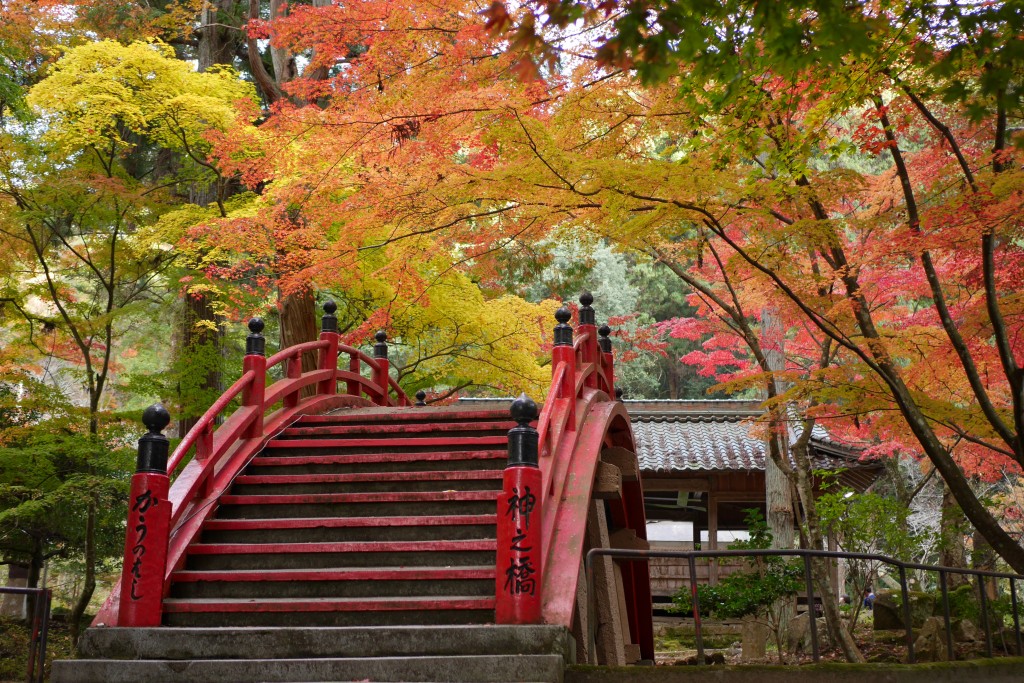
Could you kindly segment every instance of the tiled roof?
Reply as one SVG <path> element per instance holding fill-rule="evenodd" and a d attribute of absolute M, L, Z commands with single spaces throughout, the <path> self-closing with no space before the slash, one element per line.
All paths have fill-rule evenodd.
<path fill-rule="evenodd" d="M 641 470 L 650 473 L 667 474 L 692 471 L 764 471 L 767 452 L 763 426 L 755 425 L 755 419 L 764 413 L 759 401 L 725 400 L 625 400 L 625 405 L 630 415 Z M 849 468 L 878 467 L 858 462 L 859 451 L 854 447 L 838 442 L 821 425 L 815 425 L 811 440 L 811 457 L 815 469 L 831 470 Z M 461 399 L 460 403 L 500 402 L 510 403 L 512 399 Z M 796 440 L 797 432 L 791 424 L 790 441 Z"/>
<path fill-rule="evenodd" d="M 755 424 L 755 420 L 762 412 L 757 401 L 627 401 L 641 471 L 664 474 L 689 471 L 741 471 L 764 470 L 767 451 L 762 428 Z M 831 440 L 826 430 L 816 428 L 811 439 L 811 455 L 815 469 L 840 469 L 858 465 L 856 449 L 845 448 Z"/>
<path fill-rule="evenodd" d="M 763 470 L 766 452 L 764 442 L 750 436 L 750 424 L 740 420 L 718 419 L 701 419 L 697 417 L 633 417 L 632 424 L 641 471 L 665 473 L 689 470 Z"/>

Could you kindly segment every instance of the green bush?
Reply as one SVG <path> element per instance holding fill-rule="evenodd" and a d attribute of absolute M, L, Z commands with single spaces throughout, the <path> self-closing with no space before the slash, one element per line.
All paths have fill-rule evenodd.
<path fill-rule="evenodd" d="M 745 560 L 750 569 L 725 576 L 715 585 L 698 585 L 698 597 L 701 615 L 725 619 L 732 619 L 762 613 L 782 598 L 794 595 L 802 589 L 803 571 L 800 562 L 778 557 L 752 557 Z M 772 535 L 760 511 L 755 509 L 747 512 L 746 520 L 751 539 L 730 544 L 729 549 L 766 549 L 771 547 Z M 674 595 L 672 611 L 691 614 L 693 610 L 690 588 L 686 585 Z"/>

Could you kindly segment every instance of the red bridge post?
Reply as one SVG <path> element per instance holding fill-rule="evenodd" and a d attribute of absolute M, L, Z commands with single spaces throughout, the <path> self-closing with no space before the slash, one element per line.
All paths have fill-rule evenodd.
<path fill-rule="evenodd" d="M 264 402 L 266 382 L 265 338 L 261 334 L 264 328 L 264 322 L 259 318 L 252 318 L 248 324 L 249 334 L 246 339 L 246 354 L 243 359 L 243 372 L 254 371 L 254 379 L 243 392 L 242 399 L 242 405 L 248 407 L 255 407 L 255 417 L 244 434 L 244 438 L 259 438 L 263 436 L 263 427 L 265 406 Z"/>
<path fill-rule="evenodd" d="M 560 365 L 565 364 L 565 370 L 558 393 L 558 399 L 567 399 L 568 404 L 567 409 L 566 430 L 576 431 L 576 395 L 575 384 L 576 364 L 575 351 L 573 347 L 573 329 L 567 322 L 572 318 L 569 310 L 563 306 L 555 312 L 555 317 L 558 322 L 554 329 L 554 344 L 552 352 L 552 371 L 556 374 Z"/>
<path fill-rule="evenodd" d="M 582 359 L 584 363 L 595 364 L 595 371 L 588 375 L 585 380 L 585 386 L 592 388 L 598 388 L 599 378 L 597 370 L 600 366 L 599 350 L 597 338 L 596 316 L 594 308 L 590 305 L 595 301 L 591 292 L 583 291 L 579 298 L 580 305 L 579 312 L 579 324 L 576 331 L 581 335 L 588 335 L 582 346 Z"/>
<path fill-rule="evenodd" d="M 388 406 L 389 384 L 389 367 L 387 337 L 385 330 L 379 330 L 375 335 L 376 342 L 373 347 L 374 357 L 378 367 L 373 374 L 373 382 L 380 387 L 382 391 L 378 405 L 384 406 Z"/>
<path fill-rule="evenodd" d="M 169 441 L 161 432 L 170 423 L 170 415 L 162 405 L 156 404 L 144 410 L 143 421 L 149 432 L 139 439 L 136 472 L 131 478 L 128 517 L 122 575 L 118 626 L 160 626 L 162 618 L 162 604 L 171 511 L 171 505 L 167 499 L 169 484 L 167 469 Z"/>
<path fill-rule="evenodd" d="M 496 595 L 496 624 L 540 624 L 542 619 L 541 605 L 543 576 L 541 527 L 542 511 L 542 477 L 538 462 L 539 433 L 529 424 L 538 418 L 537 406 L 530 398 L 523 394 L 511 404 L 510 414 L 518 424 L 508 432 L 508 463 L 503 476 L 503 493 L 498 502 Z"/>
<path fill-rule="evenodd" d="M 337 306 L 333 300 L 329 300 L 323 304 L 324 315 L 322 317 L 322 329 L 319 340 L 328 342 L 327 348 L 321 350 L 319 359 L 318 370 L 330 370 L 333 374 L 331 378 L 323 380 L 318 384 L 317 393 L 321 395 L 331 395 L 337 392 L 337 381 L 333 375 L 337 371 L 338 357 L 339 335 L 337 329 L 337 318 L 335 314 Z"/>
<path fill-rule="evenodd" d="M 614 358 L 612 348 L 612 343 L 610 338 L 611 328 L 606 324 L 600 327 L 598 331 L 600 336 L 599 340 L 599 344 L 604 361 L 605 371 L 607 382 L 607 392 L 610 398 L 614 398 L 616 394 L 614 372 Z"/>

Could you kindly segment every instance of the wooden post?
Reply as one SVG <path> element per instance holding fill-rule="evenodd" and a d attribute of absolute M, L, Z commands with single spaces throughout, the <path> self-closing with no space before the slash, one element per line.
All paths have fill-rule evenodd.
<path fill-rule="evenodd" d="M 714 494 L 709 492 L 708 497 L 708 542 L 709 550 L 718 550 L 718 498 Z M 709 585 L 716 585 L 718 581 L 718 575 L 719 563 L 718 558 L 709 558 Z"/>
<path fill-rule="evenodd" d="M 254 318 L 249 321 L 248 326 L 250 332 L 246 340 L 246 354 L 243 360 L 243 373 L 253 370 L 255 376 L 251 384 L 247 386 L 243 392 L 242 401 L 243 406 L 251 406 L 255 408 L 255 416 L 244 434 L 244 438 L 259 438 L 263 437 L 264 405 L 266 378 L 265 340 L 261 333 L 264 328 L 264 322 L 259 318 Z"/>
<path fill-rule="evenodd" d="M 337 391 L 337 381 L 333 374 L 337 371 L 339 336 L 337 329 L 337 320 L 335 313 L 337 306 L 333 300 L 329 300 L 323 304 L 324 314 L 322 318 L 322 328 L 320 340 L 328 342 L 328 346 L 320 351 L 318 368 L 322 370 L 328 370 L 332 371 L 332 377 L 318 382 L 317 393 L 321 395 L 334 395 Z"/>
<path fill-rule="evenodd" d="M 511 406 L 510 414 L 518 424 L 508 432 L 508 461 L 503 477 L 503 492 L 498 504 L 496 592 L 496 624 L 540 624 L 542 617 L 541 604 L 543 580 L 541 524 L 542 516 L 542 478 L 538 463 L 538 431 L 529 424 L 538 418 L 537 405 L 523 393 Z"/>
<path fill-rule="evenodd" d="M 594 300 L 592 293 L 584 291 L 579 298 L 580 303 L 578 332 L 581 336 L 585 334 L 589 336 L 581 348 L 583 364 L 594 364 L 594 371 L 585 379 L 584 386 L 596 389 L 599 383 L 598 371 L 601 351 L 598 346 L 595 310 L 591 306 Z"/>
<path fill-rule="evenodd" d="M 373 382 L 380 387 L 382 392 L 377 405 L 388 406 L 389 386 L 389 367 L 387 337 L 385 330 L 379 330 L 375 336 L 376 342 L 373 348 L 374 354 L 374 358 L 378 366 L 373 375 Z"/>
<path fill-rule="evenodd" d="M 561 364 L 565 364 L 566 370 L 558 391 L 558 399 L 567 399 L 567 406 L 568 416 L 566 422 L 566 429 L 576 431 L 576 404 L 575 381 L 576 368 L 575 355 L 573 347 L 573 328 L 567 324 L 571 318 L 571 314 L 567 308 L 561 307 L 555 312 L 555 317 L 558 322 L 554 329 L 554 345 L 552 353 L 552 373 L 556 372 Z"/>
<path fill-rule="evenodd" d="M 161 432 L 170 423 L 170 415 L 162 405 L 154 404 L 143 413 L 143 421 L 149 432 L 138 441 L 137 468 L 131 479 L 128 516 L 122 573 L 118 625 L 124 627 L 159 626 L 162 620 L 162 604 L 171 511 L 171 506 L 167 499 L 169 480 L 167 469 L 169 441 Z"/>

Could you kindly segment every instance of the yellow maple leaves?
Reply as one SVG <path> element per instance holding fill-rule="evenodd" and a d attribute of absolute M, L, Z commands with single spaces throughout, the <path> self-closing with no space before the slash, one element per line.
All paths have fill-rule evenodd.
<path fill-rule="evenodd" d="M 203 136 L 209 129 L 229 129 L 237 117 L 236 100 L 255 99 L 255 89 L 230 69 L 221 68 L 199 73 L 187 62 L 175 58 L 172 48 L 160 42 L 123 44 L 112 41 L 101 41 L 70 49 L 53 68 L 50 74 L 29 93 L 28 102 L 45 116 L 47 128 L 44 138 L 67 156 L 87 147 L 112 148 L 125 153 L 131 149 L 130 135 L 147 138 L 166 148 L 186 152 L 207 147 Z"/>

